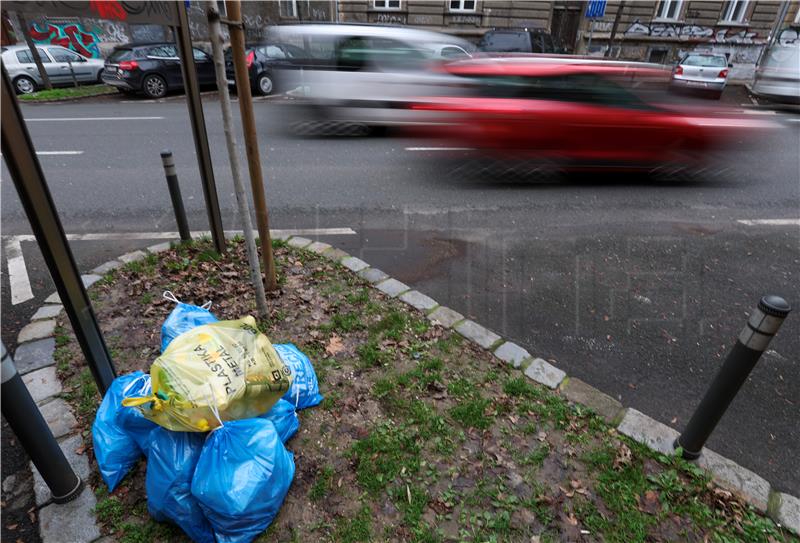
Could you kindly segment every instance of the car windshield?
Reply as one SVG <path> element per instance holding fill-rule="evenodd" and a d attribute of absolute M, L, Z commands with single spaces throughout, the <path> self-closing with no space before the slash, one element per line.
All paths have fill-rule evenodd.
<path fill-rule="evenodd" d="M 726 67 L 727 63 L 726 59 L 722 56 L 700 55 L 689 55 L 681 64 L 685 65 L 703 67 Z"/>

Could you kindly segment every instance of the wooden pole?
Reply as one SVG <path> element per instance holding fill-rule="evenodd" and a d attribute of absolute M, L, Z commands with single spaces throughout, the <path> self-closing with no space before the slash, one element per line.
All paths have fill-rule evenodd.
<path fill-rule="evenodd" d="M 254 236 L 250 214 L 249 204 L 242 180 L 233 123 L 230 97 L 227 82 L 221 32 L 220 16 L 215 0 L 206 0 L 205 4 L 208 21 L 217 85 L 220 97 L 224 132 L 239 213 L 241 217 L 243 230 L 251 273 L 251 277 L 255 292 L 257 309 L 261 317 L 266 319 L 269 315 Z"/>
<path fill-rule="evenodd" d="M 226 0 L 226 9 L 229 22 L 229 30 L 237 92 L 245 142 L 245 147 L 249 170 L 258 230 L 261 244 L 266 290 L 273 291 L 278 288 L 275 271 L 268 216 L 254 116 L 251 89 L 245 55 L 245 43 L 241 12 L 241 4 L 239 0 Z"/>
<path fill-rule="evenodd" d="M 32 40 L 30 35 L 28 22 L 24 14 L 18 13 L 20 23 L 23 28 L 22 31 L 25 41 L 30 50 L 33 59 L 36 66 L 45 89 L 52 90 L 52 84 L 43 65 L 36 46 Z"/>

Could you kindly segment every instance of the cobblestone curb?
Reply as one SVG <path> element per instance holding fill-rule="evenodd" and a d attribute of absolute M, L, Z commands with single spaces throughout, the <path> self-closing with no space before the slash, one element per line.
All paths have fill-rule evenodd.
<path fill-rule="evenodd" d="M 404 284 L 363 261 L 329 245 L 299 236 L 285 238 L 287 245 L 295 249 L 309 250 L 341 265 L 388 296 L 399 299 L 435 323 L 458 333 L 503 361 L 521 370 L 526 377 L 561 394 L 570 402 L 586 406 L 610 423 L 622 434 L 662 454 L 673 455 L 672 444 L 679 432 L 631 408 L 624 408 L 618 401 L 539 358 L 534 358 L 527 350 Z M 30 323 L 19 332 L 17 351 L 25 362 L 17 368 L 75 471 L 84 479 L 88 476 L 88 462 L 83 453 L 80 436 L 74 433 L 75 418 L 68 404 L 58 397 L 62 389 L 55 372 L 54 348 L 55 318 L 63 309 L 58 294 L 54 293 L 47 298 Z M 761 512 L 769 515 L 778 525 L 800 535 L 800 498 L 773 490 L 766 479 L 706 448 L 696 464 L 709 472 L 717 485 L 736 494 Z M 42 543 L 89 543 L 102 541 L 94 512 L 96 498 L 88 484 L 78 499 L 63 505 L 51 503 L 49 492 L 35 468 L 31 463 L 40 521 L 39 526 Z M 100 265 L 81 278 L 87 287 L 102 279 L 101 274 L 170 248 L 169 241 L 150 246 L 144 251 L 134 251 Z"/>

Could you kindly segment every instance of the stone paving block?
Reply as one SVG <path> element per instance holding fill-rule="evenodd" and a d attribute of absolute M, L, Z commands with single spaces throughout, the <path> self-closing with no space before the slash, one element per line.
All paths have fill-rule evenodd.
<path fill-rule="evenodd" d="M 563 381 L 566 376 L 565 372 L 559 369 L 540 358 L 535 358 L 525 370 L 524 374 L 529 378 L 552 389 L 557 388 L 559 384 Z"/>
<path fill-rule="evenodd" d="M 502 344 L 494 351 L 494 355 L 505 362 L 512 364 L 514 368 L 519 368 L 524 360 L 532 358 L 529 352 L 515 343 L 506 341 Z"/>
<path fill-rule="evenodd" d="M 358 276 L 366 280 L 371 283 L 377 283 L 386 279 L 389 277 L 386 273 L 376 268 L 367 268 L 357 273 Z"/>
<path fill-rule="evenodd" d="M 152 245 L 146 248 L 147 252 L 155 254 L 169 250 L 171 247 L 171 242 L 164 242 Z"/>
<path fill-rule="evenodd" d="M 23 343 L 40 339 L 53 336 L 55 331 L 56 321 L 52 319 L 50 320 L 46 320 L 34 321 L 23 327 L 18 336 L 18 343 Z"/>
<path fill-rule="evenodd" d="M 570 377 L 561 389 L 562 395 L 570 401 L 584 405 L 590 408 L 596 413 L 608 422 L 612 424 L 616 423 L 623 409 L 622 405 L 619 401 L 578 379 Z"/>
<path fill-rule="evenodd" d="M 499 335 L 471 320 L 464 320 L 455 326 L 454 328 L 458 333 L 476 343 L 485 349 L 489 349 L 493 345 L 502 339 Z"/>
<path fill-rule="evenodd" d="M 320 254 L 327 250 L 332 248 L 332 245 L 322 242 L 316 241 L 304 248 L 307 250 L 313 252 L 317 254 Z"/>
<path fill-rule="evenodd" d="M 98 266 L 91 270 L 92 274 L 103 276 L 109 272 L 115 269 L 122 267 L 125 264 L 117 260 L 113 260 L 104 263 Z"/>
<path fill-rule="evenodd" d="M 674 455 L 674 450 L 673 445 L 679 434 L 677 431 L 668 426 L 653 419 L 634 409 L 627 409 L 623 418 L 617 429 L 621 433 L 643 444 L 656 451 L 666 455 Z"/>
<path fill-rule="evenodd" d="M 350 258 L 352 256 L 348 253 L 338 248 L 331 248 L 323 253 L 322 256 L 327 259 L 331 260 L 335 262 L 340 262 L 346 258 Z"/>
<path fill-rule="evenodd" d="M 415 290 L 411 290 L 403 294 L 398 298 L 404 302 L 421 311 L 425 311 L 426 312 L 438 306 L 439 304 L 431 298 Z"/>
<path fill-rule="evenodd" d="M 44 305 L 37 310 L 31 318 L 33 321 L 37 320 L 41 320 L 55 318 L 63 309 L 63 305 Z"/>
<path fill-rule="evenodd" d="M 61 393 L 62 389 L 61 383 L 56 374 L 55 366 L 49 366 L 26 374 L 22 376 L 23 381 L 35 402 L 39 403 L 41 401 Z"/>
<path fill-rule="evenodd" d="M 62 398 L 57 398 L 40 406 L 40 412 L 50 428 L 52 433 L 57 439 L 71 433 L 77 422 L 69 405 Z"/>
<path fill-rule="evenodd" d="M 90 469 L 88 460 L 86 454 L 78 454 L 76 451 L 83 448 L 83 442 L 80 435 L 74 435 L 60 441 L 59 444 L 67 459 L 75 472 L 82 480 L 87 481 L 90 475 Z M 51 500 L 51 494 L 49 489 L 33 463 L 31 461 L 30 465 L 34 480 L 34 491 L 37 507 Z"/>
<path fill-rule="evenodd" d="M 137 250 L 122 255 L 117 259 L 126 264 L 144 259 L 148 255 L 144 251 Z"/>
<path fill-rule="evenodd" d="M 761 512 L 766 512 L 768 504 L 770 491 L 770 485 L 766 480 L 749 470 L 709 449 L 704 448 L 701 455 L 696 461 L 697 465 L 710 472 L 715 483 L 723 488 L 739 495 Z"/>
<path fill-rule="evenodd" d="M 39 510 L 39 526 L 42 543 L 89 543 L 99 538 L 101 534 L 95 520 L 94 509 L 96 505 L 96 498 L 91 488 L 87 485 L 78 498 L 65 504 L 51 504 Z"/>
<path fill-rule="evenodd" d="M 49 366 L 54 364 L 55 339 L 51 337 L 46 338 L 22 344 L 16 350 L 13 357 L 15 365 L 19 374 L 24 375 L 41 368 Z"/>
<path fill-rule="evenodd" d="M 102 275 L 92 274 L 80 275 L 85 288 L 87 289 L 97 282 L 102 279 Z"/>
<path fill-rule="evenodd" d="M 369 264 L 358 258 L 352 256 L 342 259 L 341 264 L 352 271 L 357 272 L 365 269 L 369 267 Z"/>
<path fill-rule="evenodd" d="M 386 280 L 377 284 L 376 283 L 376 288 L 387 294 L 392 297 L 396 297 L 400 294 L 410 289 L 410 287 L 399 281 L 393 278 L 390 278 Z"/>
<path fill-rule="evenodd" d="M 312 240 L 303 237 L 295 236 L 290 238 L 287 242 L 289 246 L 296 248 L 304 248 L 313 242 Z"/>
<path fill-rule="evenodd" d="M 768 509 L 771 516 L 776 522 L 792 531 L 796 534 L 800 535 L 800 499 L 794 496 L 784 493 L 774 492 L 770 497 Z"/>
<path fill-rule="evenodd" d="M 464 316 L 457 312 L 445 306 L 440 306 L 428 315 L 428 319 L 434 322 L 437 322 L 445 327 L 450 328 L 456 323 L 464 319 Z"/>
<path fill-rule="evenodd" d="M 45 299 L 45 303 L 57 304 L 61 303 L 60 297 L 58 293 L 54 292 Z"/>

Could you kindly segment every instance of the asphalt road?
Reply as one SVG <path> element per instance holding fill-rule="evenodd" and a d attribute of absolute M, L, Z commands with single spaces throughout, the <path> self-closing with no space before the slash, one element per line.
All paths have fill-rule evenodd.
<path fill-rule="evenodd" d="M 739 145 L 724 156 L 730 171 L 714 182 L 659 184 L 639 176 L 591 176 L 558 182 L 444 176 L 433 152 L 407 150 L 428 144 L 404 138 L 288 139 L 278 131 L 281 101 L 257 103 L 258 126 L 273 228 L 350 227 L 357 235 L 322 237 L 526 347 L 530 351 L 658 420 L 681 430 L 761 294 L 781 294 L 794 306 L 800 305 L 800 228 L 796 225 L 742 224 L 739 220 L 800 219 L 800 128 L 795 117 L 773 116 L 785 129 Z M 158 152 L 172 148 L 192 229 L 208 228 L 185 105 L 180 99 L 160 103 L 103 101 L 23 107 L 38 151 L 82 151 L 82 154 L 40 156 L 67 233 L 147 232 L 176 230 Z M 708 446 L 765 476 L 777 489 L 800 495 L 800 477 L 795 460 L 800 448 L 800 315 L 791 315 L 712 437 Z M 21 242 L 35 299 L 11 306 L 5 263 L 2 277 L 3 341 L 13 344 L 16 332 L 53 288 L 34 242 Z M 205 106 L 225 229 L 239 228 L 217 102 L 210 100 Z M 84 271 L 122 252 L 155 243 L 151 240 L 72 243 L 78 263 Z M 2 189 L 2 236 L 30 233 L 4 165 Z"/>

